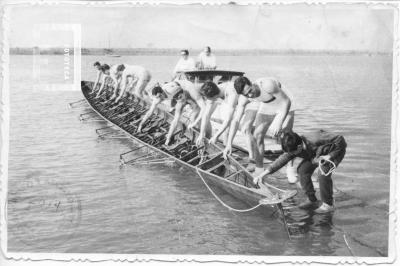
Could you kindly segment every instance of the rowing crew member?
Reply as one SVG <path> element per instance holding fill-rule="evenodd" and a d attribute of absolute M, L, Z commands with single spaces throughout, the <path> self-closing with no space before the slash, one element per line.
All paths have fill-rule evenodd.
<path fill-rule="evenodd" d="M 175 81 L 164 84 L 163 86 L 158 85 L 158 84 L 152 88 L 151 93 L 152 103 L 149 110 L 146 113 L 142 119 L 138 127 L 137 132 L 141 132 L 143 126 L 153 113 L 158 105 L 163 102 L 169 101 L 168 105 L 172 106 L 172 100 L 174 95 L 182 89 L 183 89 L 183 86 L 182 88 L 178 82 L 175 86 Z"/>
<path fill-rule="evenodd" d="M 191 110 L 189 121 L 190 121 L 189 128 L 192 128 L 197 125 L 200 120 L 202 115 L 202 111 L 204 111 L 205 103 L 198 89 L 193 83 L 187 80 L 181 80 L 168 83 L 163 85 L 164 91 L 168 86 L 173 88 L 168 90 L 172 91 L 173 90 L 177 91 L 173 97 L 171 102 L 171 106 L 175 108 L 174 118 L 171 123 L 168 134 L 167 135 L 165 144 L 168 145 L 170 144 L 172 135 L 174 134 L 175 130 L 182 115 L 183 111 L 186 106 L 190 106 Z M 211 129 L 209 126 L 209 130 Z"/>
<path fill-rule="evenodd" d="M 315 211 L 317 213 L 326 213 L 334 211 L 333 200 L 333 184 L 331 176 L 333 171 L 343 159 L 345 155 L 347 145 L 343 136 L 330 134 L 322 130 L 320 130 L 307 137 L 299 135 L 293 132 L 288 132 L 284 134 L 281 143 L 284 153 L 277 158 L 273 163 L 268 166 L 264 172 L 254 178 L 254 183 L 262 182 L 264 177 L 277 171 L 294 158 L 299 157 L 303 159 L 298 168 L 298 173 L 300 177 L 300 182 L 303 190 L 307 196 L 307 200 L 299 205 L 299 208 L 308 209 L 317 208 L 317 199 L 315 195 L 315 191 L 311 177 L 316 168 L 319 168 L 318 176 L 320 191 L 320 195 L 322 203 Z"/>
<path fill-rule="evenodd" d="M 124 95 L 131 96 L 136 95 L 143 98 L 143 92 L 145 88 L 151 79 L 151 74 L 148 70 L 141 66 L 133 65 L 122 64 L 117 67 L 118 74 L 121 78 L 119 95 L 117 97 L 117 90 L 115 90 L 112 99 L 115 99 L 115 102 L 118 102 Z"/>
<path fill-rule="evenodd" d="M 234 83 L 231 81 L 223 83 L 218 86 L 214 82 L 210 81 L 206 81 L 200 89 L 200 94 L 206 98 L 206 105 L 203 114 L 202 113 L 200 132 L 196 144 L 198 146 L 202 145 L 205 137 L 208 125 L 210 123 L 211 117 L 217 106 L 217 101 L 218 99 L 222 100 L 222 105 L 223 111 L 225 118 L 220 128 L 216 134 L 210 139 L 210 143 L 215 144 L 218 139 L 226 130 L 229 126 L 233 116 L 238 100 L 238 94 L 234 87 Z M 225 136 L 225 142 L 227 136 Z"/>
<path fill-rule="evenodd" d="M 105 64 L 104 63 L 101 67 L 102 73 L 102 83 L 98 92 L 97 93 L 96 97 L 97 99 L 100 95 L 106 84 L 107 83 L 111 80 L 113 84 L 113 86 L 114 94 L 117 89 L 118 89 L 119 81 L 120 81 L 120 77 L 117 70 L 118 65 L 114 65 L 110 67 L 109 65 Z M 106 87 L 110 88 L 109 86 Z"/>
<path fill-rule="evenodd" d="M 98 84 L 99 84 L 100 81 L 102 76 L 102 70 L 100 62 L 96 61 L 93 66 L 94 66 L 94 69 L 95 67 L 97 73 L 95 82 L 93 87 L 92 88 L 92 92 L 95 92 Z"/>
<path fill-rule="evenodd" d="M 282 126 L 290 110 L 291 101 L 284 91 L 282 90 L 280 82 L 274 78 L 262 78 L 258 79 L 252 84 L 248 78 L 244 77 L 240 77 L 234 81 L 235 90 L 241 94 L 239 97 L 235 115 L 232 121 L 226 146 L 224 152 L 224 156 L 231 153 L 233 140 L 238 129 L 241 119 L 244 113 L 243 129 L 246 137 L 249 154 L 250 164 L 248 168 L 250 171 L 254 169 L 254 159 L 255 161 L 255 175 L 260 174 L 263 170 L 263 160 L 265 147 L 264 140 L 266 134 L 273 137 L 277 136 L 282 131 Z M 252 133 L 254 124 L 255 124 L 254 133 Z"/>

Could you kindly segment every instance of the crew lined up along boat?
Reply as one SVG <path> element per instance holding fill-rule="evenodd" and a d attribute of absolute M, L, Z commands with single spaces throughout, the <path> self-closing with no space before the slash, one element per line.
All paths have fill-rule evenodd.
<path fill-rule="evenodd" d="M 284 224 L 290 238 L 291 234 L 286 222 L 285 212 L 281 203 L 296 195 L 297 190 L 286 190 L 265 182 L 260 185 L 253 183 L 251 175 L 238 160 L 247 156 L 246 151 L 238 147 L 234 149 L 231 156 L 226 159 L 222 156 L 223 146 L 206 143 L 200 146 L 195 146 L 195 141 L 198 135 L 197 129 L 188 129 L 185 123 L 187 119 L 183 117 L 180 122 L 178 129 L 174 134 L 170 145 L 164 145 L 166 136 L 174 115 L 166 109 L 159 107 L 155 113 L 150 117 L 141 132 L 137 132 L 140 121 L 150 106 L 150 102 L 137 96 L 132 99 L 122 98 L 117 104 L 107 100 L 111 97 L 110 90 L 106 90 L 98 99 L 91 90 L 94 83 L 89 81 L 81 81 L 81 87 L 84 99 L 75 103 L 70 103 L 71 108 L 86 102 L 93 111 L 79 115 L 82 121 L 88 120 L 95 114 L 112 125 L 95 130 L 100 137 L 115 135 L 115 129 L 119 132 L 116 137 L 129 138 L 137 144 L 134 149 L 120 155 L 121 164 L 127 165 L 140 164 L 175 163 L 190 170 L 194 177 L 198 175 L 215 198 L 228 209 L 240 212 L 247 212 L 262 206 L 271 213 L 280 213 L 279 217 Z M 216 71 L 189 71 L 180 74 L 180 79 L 187 79 L 195 83 L 200 83 L 210 79 L 218 83 L 231 80 L 236 77 L 244 74 L 241 72 L 214 70 Z M 238 199 L 252 206 L 247 209 L 236 209 L 223 202 L 213 190 L 213 186 L 217 186 Z M 99 121 L 98 117 L 93 121 Z"/>

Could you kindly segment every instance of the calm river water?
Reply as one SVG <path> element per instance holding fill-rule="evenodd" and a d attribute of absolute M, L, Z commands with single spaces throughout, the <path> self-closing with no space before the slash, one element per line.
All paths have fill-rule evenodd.
<path fill-rule="evenodd" d="M 217 202 L 197 177 L 179 169 L 160 165 L 120 168 L 119 154 L 127 151 L 133 146 L 129 141 L 121 139 L 98 140 L 95 128 L 104 127 L 104 123 L 80 123 L 78 119 L 79 111 L 67 109 L 67 104 L 82 98 L 80 91 L 49 91 L 33 90 L 33 57 L 17 55 L 10 58 L 11 113 L 8 194 L 8 251 L 98 253 L 227 254 L 300 255 L 349 255 L 339 231 L 318 221 L 311 222 L 309 232 L 299 239 L 289 240 L 282 225 L 261 211 L 242 214 L 230 212 Z M 290 93 L 296 109 L 295 130 L 301 133 L 320 128 L 344 135 L 348 144 L 347 154 L 334 178 L 335 185 L 341 190 L 383 210 L 388 210 L 389 188 L 392 61 L 390 56 L 368 56 L 281 55 L 277 56 L 218 56 L 219 68 L 245 71 L 250 78 L 274 76 L 281 80 L 284 89 Z M 168 81 L 177 58 L 172 56 L 124 56 L 119 58 L 88 56 L 82 56 L 82 80 L 94 80 L 95 74 L 92 65 L 94 61 L 143 65 L 152 71 L 154 81 Z M 56 82 L 60 80 L 63 56 L 41 56 L 47 66 L 41 66 L 41 82 Z M 238 208 L 247 207 L 239 201 L 220 192 L 224 200 Z M 385 216 L 381 221 L 387 223 Z"/>

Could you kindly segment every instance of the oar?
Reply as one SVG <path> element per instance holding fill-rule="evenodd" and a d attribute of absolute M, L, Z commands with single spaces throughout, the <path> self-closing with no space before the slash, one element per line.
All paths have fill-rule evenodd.
<path fill-rule="evenodd" d="M 277 204 L 278 209 L 281 211 L 284 224 L 284 226 L 286 230 L 287 234 L 289 238 L 289 240 L 291 240 L 291 236 L 289 228 L 287 222 L 286 218 L 282 205 L 282 203 L 278 203 L 280 204 Z"/>

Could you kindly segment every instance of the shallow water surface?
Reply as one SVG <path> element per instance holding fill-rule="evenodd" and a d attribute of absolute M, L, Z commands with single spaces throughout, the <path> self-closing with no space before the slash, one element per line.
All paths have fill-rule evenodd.
<path fill-rule="evenodd" d="M 10 95 L 11 107 L 8 201 L 8 251 L 96 253 L 226 254 L 289 255 L 350 255 L 343 240 L 343 235 L 331 217 L 311 216 L 304 212 L 293 211 L 293 216 L 308 226 L 303 233 L 289 241 L 284 226 L 263 209 L 247 213 L 233 213 L 217 202 L 202 183 L 192 172 L 163 165 L 149 165 L 130 167 L 119 167 L 119 155 L 135 146 L 126 139 L 98 140 L 95 129 L 107 125 L 101 122 L 79 123 L 78 116 L 82 111 L 67 109 L 67 104 L 83 98 L 80 92 L 56 91 L 33 91 L 32 60 L 31 56 L 11 56 L 10 77 L 11 91 Z M 320 128 L 345 135 L 348 145 L 346 157 L 335 174 L 334 181 L 337 188 L 360 199 L 365 203 L 387 212 L 389 195 L 391 97 L 391 56 L 344 56 L 312 55 L 280 56 L 235 56 L 218 58 L 220 69 L 244 70 L 251 79 L 264 76 L 274 76 L 281 80 L 284 88 L 291 96 L 296 110 L 295 129 L 301 134 Z M 170 80 L 170 73 L 177 58 L 169 56 L 124 56 L 120 58 L 82 56 L 82 80 L 93 80 L 95 73 L 91 66 L 94 61 L 145 65 L 153 73 L 153 82 Z M 51 70 L 63 60 L 62 56 L 44 56 L 50 66 L 42 72 L 42 80 L 48 82 L 58 80 L 59 72 Z M 245 204 L 221 191 L 217 191 L 224 201 L 237 208 L 248 208 Z M 387 219 L 383 217 L 381 223 L 387 223 Z"/>

